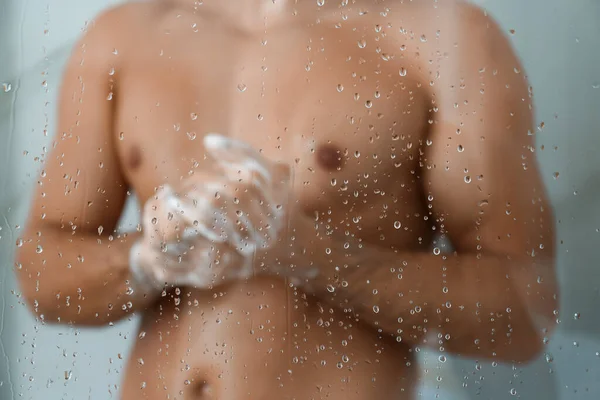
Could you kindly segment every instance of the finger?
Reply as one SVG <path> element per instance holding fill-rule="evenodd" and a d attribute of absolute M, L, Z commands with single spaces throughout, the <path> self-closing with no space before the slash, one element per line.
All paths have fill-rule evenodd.
<path fill-rule="evenodd" d="M 265 193 L 256 191 L 255 197 L 248 208 L 247 217 L 249 220 L 249 226 L 253 227 L 253 236 L 259 248 L 269 248 L 276 239 L 281 227 L 281 218 L 279 218 L 281 211 L 277 209 L 277 204 L 272 198 Z"/>
<path fill-rule="evenodd" d="M 195 238 L 209 240 L 218 243 L 226 242 L 227 238 L 218 228 L 222 227 L 222 221 L 219 221 L 222 217 L 227 196 L 219 194 L 218 190 L 221 190 L 222 185 L 216 182 L 207 182 L 203 187 L 196 187 L 184 195 L 189 201 L 186 211 L 186 217 L 188 226 L 183 233 L 183 237 L 187 240 L 191 240 Z M 229 227 L 224 231 L 228 231 L 233 227 Z"/>
<path fill-rule="evenodd" d="M 185 262 L 189 267 L 179 271 L 175 270 L 171 272 L 172 281 L 176 281 L 180 284 L 202 288 L 208 288 L 225 282 L 232 279 L 243 279 L 246 269 L 242 268 L 246 265 L 246 258 L 237 253 L 232 247 L 226 244 L 222 244 L 215 247 L 205 248 L 200 247 L 198 253 L 194 250 L 186 257 Z"/>
<path fill-rule="evenodd" d="M 227 217 L 234 222 L 237 234 L 242 240 L 236 243 L 237 248 L 243 248 L 242 252 L 245 254 L 251 253 L 261 248 L 268 248 L 276 240 L 280 227 L 280 218 L 278 218 L 280 212 L 276 208 L 275 202 L 271 200 L 268 194 L 255 187 L 246 188 L 244 195 L 240 200 L 238 204 L 231 202 L 227 204 L 226 211 Z"/>
<path fill-rule="evenodd" d="M 242 237 L 233 217 L 233 197 L 226 193 L 220 194 L 217 199 L 215 196 L 213 190 L 205 187 L 196 190 L 188 194 L 193 201 L 195 212 L 193 216 L 192 227 L 185 233 L 187 238 L 191 238 L 195 235 L 206 238 L 218 243 L 223 243 L 229 241 L 236 243 L 241 243 Z"/>
<path fill-rule="evenodd" d="M 262 181 L 270 182 L 272 177 L 271 170 L 272 163 L 259 152 L 249 145 L 244 142 L 226 137 L 222 135 L 214 133 L 209 133 L 204 138 L 204 145 L 207 151 L 228 174 L 232 174 L 236 177 L 240 177 L 249 181 L 252 179 L 252 172 L 255 172 Z"/>
<path fill-rule="evenodd" d="M 156 225 L 158 220 L 158 216 L 163 212 L 161 210 L 163 202 L 163 197 L 170 195 L 170 187 L 167 185 L 159 188 L 154 196 L 147 200 L 143 206 L 142 215 L 142 221 L 141 221 L 144 231 L 152 231 L 157 229 Z M 152 219 L 156 217 L 156 221 Z"/>
<path fill-rule="evenodd" d="M 263 190 L 266 196 L 279 208 L 289 200 L 293 171 L 291 167 L 284 163 L 272 162 L 246 143 L 217 134 L 207 134 L 205 138 L 205 147 L 225 172 L 229 178 L 234 180 L 238 179 L 250 181 Z"/>
<path fill-rule="evenodd" d="M 319 268 L 312 266 L 308 267 L 306 266 L 300 266 L 294 265 L 292 266 L 276 264 L 267 267 L 271 273 L 273 273 L 281 277 L 292 279 L 299 281 L 309 281 L 315 279 L 319 274 Z"/>
<path fill-rule="evenodd" d="M 275 163 L 272 169 L 273 173 L 272 187 L 270 191 L 271 200 L 276 204 L 273 204 L 274 214 L 277 218 L 279 218 L 286 213 L 282 208 L 288 205 L 291 200 L 292 192 L 293 170 L 289 165 L 282 163 Z"/>
<path fill-rule="evenodd" d="M 288 188 L 292 182 L 293 174 L 293 169 L 289 165 L 284 163 L 277 162 L 273 164 L 271 169 L 272 173 L 272 183 L 275 188 Z"/>
<path fill-rule="evenodd" d="M 191 238 L 195 235 L 200 235 L 211 239 L 216 242 L 230 241 L 237 249 L 245 254 L 254 251 L 254 243 L 261 240 L 259 233 L 260 226 L 255 223 L 260 220 L 261 214 L 270 215 L 261 209 L 265 203 L 261 190 L 255 187 L 247 187 L 243 193 L 237 193 L 238 199 L 234 201 L 234 196 L 228 191 L 223 193 L 217 198 L 205 187 L 195 190 L 187 195 L 193 200 L 196 209 L 194 215 L 193 227 L 185 231 L 186 238 Z"/>
<path fill-rule="evenodd" d="M 184 229 L 187 221 L 186 216 L 191 212 L 190 207 L 190 202 L 178 195 L 166 184 L 158 193 L 155 199 L 146 203 L 144 210 L 144 216 L 143 227 L 153 237 L 159 240 L 170 242 L 177 240 L 180 234 Z"/>

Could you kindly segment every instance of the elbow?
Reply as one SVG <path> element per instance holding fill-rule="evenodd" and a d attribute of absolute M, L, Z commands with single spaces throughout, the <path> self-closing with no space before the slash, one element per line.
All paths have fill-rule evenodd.
<path fill-rule="evenodd" d="M 528 364 L 538 359 L 538 358 L 544 351 L 543 338 L 532 327 L 526 328 L 529 332 L 523 332 L 511 338 L 501 358 L 506 362 L 522 364 Z"/>
<path fill-rule="evenodd" d="M 17 255 L 17 276 L 19 285 L 21 292 L 21 297 L 31 314 L 39 321 L 44 324 L 70 324 L 99 325 L 101 324 L 81 313 L 81 307 L 73 303 L 70 296 L 63 295 L 60 287 L 55 287 L 60 280 L 48 279 L 42 281 L 38 275 L 34 271 L 35 265 L 24 252 Z M 30 268 L 23 268 L 24 264 Z"/>
<path fill-rule="evenodd" d="M 545 339 L 549 333 L 545 325 L 540 324 L 538 319 L 529 316 L 523 315 L 522 317 L 512 322 L 504 343 L 499 346 L 495 346 L 494 357 L 500 361 L 511 363 L 528 364 L 536 360 L 543 354 L 545 346 L 544 345 Z"/>
<path fill-rule="evenodd" d="M 34 288 L 30 287 L 29 282 L 24 282 L 21 280 L 22 299 L 30 312 L 37 320 L 45 324 L 56 324 L 61 323 L 62 320 L 60 310 L 56 305 L 56 301 L 48 299 L 49 296 L 45 295 Z"/>
<path fill-rule="evenodd" d="M 63 322 L 69 322 L 64 320 L 64 313 L 57 300 L 58 296 L 54 295 L 51 293 L 45 293 L 38 289 L 37 281 L 29 277 L 23 277 L 19 277 L 22 299 L 30 312 L 37 320 L 45 324 L 59 324 Z"/>
<path fill-rule="evenodd" d="M 22 250 L 17 253 L 16 261 L 17 269 L 16 273 L 19 286 L 21 293 L 20 295 L 23 302 L 32 315 L 36 317 L 36 319 L 43 321 L 50 310 L 46 310 L 46 306 L 49 302 L 41 299 L 49 296 L 44 296 L 44 293 L 39 290 L 39 281 L 36 276 L 36 273 L 31 271 L 34 270 L 34 265 L 25 252 Z M 23 267 L 28 266 L 29 268 Z"/>
<path fill-rule="evenodd" d="M 82 312 L 82 306 L 78 304 L 72 304 L 68 298 L 64 301 L 60 301 L 60 295 L 42 295 L 39 291 L 35 294 L 25 290 L 23 293 L 23 299 L 29 310 L 37 320 L 46 325 L 76 325 L 82 327 L 100 327 L 108 325 L 112 322 L 116 322 L 120 318 L 116 318 L 110 313 L 86 313 Z"/>
<path fill-rule="evenodd" d="M 511 339 L 508 346 L 509 350 L 508 352 L 512 358 L 511 362 L 517 362 L 526 364 L 536 360 L 544 353 L 545 345 L 553 333 L 556 327 L 555 316 L 556 306 L 551 306 L 552 302 L 548 302 L 548 312 L 540 313 L 531 313 L 529 318 L 520 323 L 511 333 Z"/>
<path fill-rule="evenodd" d="M 518 282 L 517 291 L 520 295 L 519 304 L 514 309 L 507 338 L 505 357 L 509 362 L 529 363 L 536 360 L 544 351 L 547 340 L 553 333 L 556 328 L 556 316 L 559 305 L 559 291 L 554 268 L 554 259 L 550 257 L 547 261 L 526 270 L 527 275 L 520 276 Z"/>
<path fill-rule="evenodd" d="M 536 360 L 544 352 L 544 330 L 537 325 L 534 320 L 523 314 L 510 320 L 502 319 L 496 320 L 494 324 L 483 329 L 475 337 L 476 331 L 472 332 L 447 343 L 446 348 L 452 352 L 464 357 L 483 359 L 511 364 L 528 364 Z"/>

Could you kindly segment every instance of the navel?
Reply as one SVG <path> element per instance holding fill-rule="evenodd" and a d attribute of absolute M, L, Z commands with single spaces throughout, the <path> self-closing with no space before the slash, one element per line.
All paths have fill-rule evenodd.
<path fill-rule="evenodd" d="M 327 143 L 329 144 L 322 144 L 318 145 L 315 152 L 317 164 L 324 169 L 330 171 L 335 170 L 341 168 L 343 163 L 342 156 L 342 152 L 337 146 Z"/>
<path fill-rule="evenodd" d="M 142 154 L 141 150 L 137 145 L 133 145 L 129 150 L 129 153 L 127 157 L 127 163 L 128 167 L 132 170 L 135 170 L 139 168 L 142 163 Z"/>

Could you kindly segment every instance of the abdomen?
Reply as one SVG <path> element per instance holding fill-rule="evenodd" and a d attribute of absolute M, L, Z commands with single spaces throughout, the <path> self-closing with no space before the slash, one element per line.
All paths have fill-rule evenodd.
<path fill-rule="evenodd" d="M 257 279 L 250 282 L 207 292 L 182 290 L 178 297 L 175 293 L 144 318 L 123 384 L 123 399 L 195 399 L 239 400 L 244 399 L 332 399 L 357 400 L 376 398 L 404 399 L 416 381 L 416 374 L 406 364 L 413 364 L 406 347 L 386 338 L 381 338 L 373 331 L 356 323 L 355 318 L 341 314 L 328 307 L 315 304 L 301 292 L 290 288 L 278 280 Z"/>

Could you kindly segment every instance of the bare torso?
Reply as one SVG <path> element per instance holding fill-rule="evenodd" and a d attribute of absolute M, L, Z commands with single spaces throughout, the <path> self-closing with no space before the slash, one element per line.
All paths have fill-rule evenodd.
<path fill-rule="evenodd" d="M 57 135 L 44 166 L 16 267 L 28 306 L 44 321 L 101 326 L 137 312 L 142 314 L 141 327 L 123 380 L 122 399 L 314 399 L 351 400 L 412 398 L 418 377 L 412 346 L 434 344 L 451 353 L 513 362 L 529 360 L 541 351 L 542 338 L 530 311 L 535 309 L 553 321 L 557 300 L 553 267 L 553 220 L 535 162 L 531 93 L 520 64 L 501 28 L 481 10 L 460 1 L 344 0 L 336 1 L 271 0 L 159 0 L 125 4 L 98 17 L 77 45 L 66 68 L 61 91 Z M 204 290 L 173 288 L 157 300 L 150 289 L 131 290 L 142 243 L 154 234 L 146 223 L 143 232 L 114 233 L 129 189 L 152 208 L 158 186 L 201 182 L 216 162 L 205 154 L 204 135 L 214 132 L 247 142 L 269 159 L 293 166 L 293 207 L 284 233 L 302 236 L 294 246 L 284 247 L 286 236 L 263 258 L 268 274 L 256 259 L 254 277 Z M 293 259 L 318 269 L 316 277 L 300 285 L 315 294 L 311 297 L 275 275 Z M 455 253 L 444 257 L 428 248 L 436 231 L 451 239 Z M 311 218 L 316 212 L 326 232 L 317 240 Z M 157 243 L 150 243 L 149 264 L 154 264 Z M 143 221 L 154 223 L 154 213 L 143 211 Z M 431 333 L 440 335 L 443 341 L 426 341 Z"/>
<path fill-rule="evenodd" d="M 431 101 L 419 75 L 418 45 L 425 45 L 417 38 L 404 43 L 386 38 L 387 19 L 373 6 L 352 9 L 345 20 L 337 7 L 301 11 L 282 25 L 246 33 L 206 15 L 167 5 L 139 4 L 126 10 L 131 16 L 120 48 L 114 49 L 120 58 L 114 94 L 114 140 L 126 177 L 142 203 L 163 183 L 175 184 L 207 163 L 201 137 L 210 132 L 219 132 L 246 141 L 272 159 L 294 164 L 294 191 L 308 212 L 317 211 L 328 218 L 333 229 L 351 232 L 367 242 L 389 248 L 414 249 L 429 245 L 432 231 L 420 182 L 420 153 L 425 145 Z M 409 397 L 417 377 L 410 348 L 358 322 L 351 315 L 318 303 L 281 280 L 259 278 L 205 292 L 182 288 L 168 294 L 144 317 L 123 384 L 123 399 L 204 398 L 229 399 L 364 399 Z"/>

